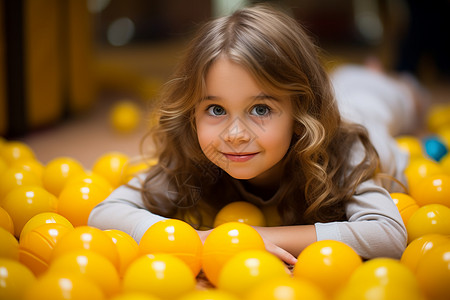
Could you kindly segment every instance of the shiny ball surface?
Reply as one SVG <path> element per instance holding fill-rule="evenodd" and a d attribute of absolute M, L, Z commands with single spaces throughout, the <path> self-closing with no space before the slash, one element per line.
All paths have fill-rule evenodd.
<path fill-rule="evenodd" d="M 213 285 L 217 285 L 219 275 L 224 265 L 231 257 L 240 252 L 246 250 L 265 250 L 265 245 L 263 239 L 255 229 L 249 225 L 237 222 L 230 222 L 221 225 L 212 230 L 204 242 L 202 256 L 202 267 L 205 274 L 208 279 Z"/>
<path fill-rule="evenodd" d="M 189 267 L 195 277 L 200 272 L 201 266 L 201 259 L 203 244 L 198 234 L 194 228 L 187 223 L 183 221 L 175 219 L 167 219 L 156 223 L 149 228 L 142 237 L 139 243 L 139 250 L 140 254 L 164 253 L 173 255 L 184 261 Z"/>
<path fill-rule="evenodd" d="M 298 259 L 293 271 L 294 277 L 311 281 L 318 286 L 329 295 L 334 295 L 347 281 L 355 270 L 362 264 L 362 260 L 358 254 L 349 246 L 342 242 L 330 240 L 322 240 L 309 245 L 299 254 Z"/>

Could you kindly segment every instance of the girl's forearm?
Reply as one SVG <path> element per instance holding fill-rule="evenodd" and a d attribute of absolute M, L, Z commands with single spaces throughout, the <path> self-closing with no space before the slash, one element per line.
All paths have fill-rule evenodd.
<path fill-rule="evenodd" d="M 254 227 L 260 234 L 264 239 L 269 241 L 281 248 L 285 250 L 294 256 L 297 257 L 304 248 L 317 240 L 315 226 L 313 225 L 297 225 L 293 226 L 265 227 Z"/>

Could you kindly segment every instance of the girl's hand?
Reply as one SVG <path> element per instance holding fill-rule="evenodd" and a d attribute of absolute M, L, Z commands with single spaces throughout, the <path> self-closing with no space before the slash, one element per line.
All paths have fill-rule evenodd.
<path fill-rule="evenodd" d="M 265 245 L 267 251 L 273 254 L 283 261 L 287 264 L 290 265 L 294 265 L 297 261 L 296 256 L 295 258 L 292 254 L 278 246 L 263 237 L 263 238 Z"/>

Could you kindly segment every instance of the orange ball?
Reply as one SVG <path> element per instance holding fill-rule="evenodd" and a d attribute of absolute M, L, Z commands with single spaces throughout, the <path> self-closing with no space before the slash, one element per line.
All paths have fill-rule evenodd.
<path fill-rule="evenodd" d="M 244 299 L 247 300 L 298 300 L 302 299 L 313 300 L 324 300 L 328 299 L 324 292 L 321 289 L 311 282 L 306 280 L 294 278 L 284 278 L 277 278 L 263 282 L 256 286 L 250 289 L 247 295 Z"/>
<path fill-rule="evenodd" d="M 224 265 L 231 257 L 240 252 L 246 250 L 265 250 L 265 245 L 263 239 L 255 229 L 249 225 L 237 222 L 229 222 L 221 225 L 212 230 L 204 242 L 202 256 L 202 264 L 203 270 L 207 278 L 213 285 L 217 285 L 219 275 Z"/>
<path fill-rule="evenodd" d="M 311 281 L 319 287 L 330 296 L 335 294 L 348 280 L 354 271 L 362 264 L 362 260 L 358 254 L 349 246 L 342 242 L 331 240 L 323 240 L 311 244 L 304 249 L 300 254 L 294 268 L 293 273 L 294 277 Z"/>
<path fill-rule="evenodd" d="M 36 279 L 32 272 L 19 262 L 15 260 L 0 258 L 0 299 L 23 299 L 25 293 L 34 283 Z"/>
<path fill-rule="evenodd" d="M 441 204 L 446 206 L 450 208 L 450 175 L 440 174 L 436 175 L 433 175 L 423 179 L 418 183 L 417 188 L 412 189 L 411 192 L 412 197 L 414 198 L 419 206 L 423 206 L 429 204 Z"/>
<path fill-rule="evenodd" d="M 11 168 L 21 168 L 31 172 L 36 175 L 37 178 L 41 181 L 42 181 L 43 173 L 45 168 L 44 167 L 41 162 L 38 161 L 34 159 L 28 159 L 26 160 L 21 160 L 14 162 L 11 166 Z"/>
<path fill-rule="evenodd" d="M 69 185 L 80 184 L 91 184 L 96 185 L 100 187 L 105 190 L 105 192 L 111 193 L 114 189 L 113 187 L 106 178 L 97 174 L 93 173 L 83 173 L 81 174 L 75 175 L 69 178 L 63 188 Z"/>
<path fill-rule="evenodd" d="M 119 270 L 119 274 L 122 278 L 127 268 L 132 261 L 137 258 L 139 251 L 139 247 L 137 242 L 128 234 L 122 231 L 118 230 L 110 229 L 112 230 L 106 230 L 104 231 L 111 239 L 116 246 L 118 251 L 120 264 Z"/>
<path fill-rule="evenodd" d="M 440 204 L 430 204 L 421 207 L 411 216 L 406 227 L 408 234 L 408 242 L 411 242 L 415 239 L 426 234 L 437 233 L 437 234 L 450 235 L 450 208 Z"/>
<path fill-rule="evenodd" d="M 0 156 L 5 160 L 8 165 L 12 165 L 15 161 L 30 159 L 35 159 L 35 155 L 33 150 L 29 146 L 22 142 L 16 141 L 11 141 L 3 143 L 0 149 Z"/>
<path fill-rule="evenodd" d="M 432 249 L 424 254 L 417 267 L 416 276 L 422 289 L 428 297 L 428 299 L 439 300 L 444 300 L 449 299 L 450 291 L 450 241 L 449 241 Z"/>
<path fill-rule="evenodd" d="M 123 279 L 123 292 L 141 292 L 151 294 L 164 299 L 176 299 L 182 295 L 194 290 L 196 283 L 195 278 L 188 266 L 181 259 L 169 254 L 147 254 L 136 259 L 128 268 Z"/>
<path fill-rule="evenodd" d="M 83 226 L 87 225 L 90 213 L 94 207 L 108 197 L 110 191 L 106 190 L 99 185 L 83 183 L 75 183 L 66 185 L 59 195 L 58 202 L 58 213 L 65 217 L 75 226 Z"/>
<path fill-rule="evenodd" d="M 114 188 L 116 188 L 122 184 L 122 178 L 124 171 L 126 165 L 129 160 L 128 156 L 122 153 L 118 152 L 109 152 L 99 157 L 94 163 L 92 170 L 95 173 L 107 179 Z"/>
<path fill-rule="evenodd" d="M 401 257 L 401 262 L 414 272 L 416 272 L 417 266 L 424 255 L 432 249 L 438 246 L 450 241 L 450 236 L 447 236 L 439 234 L 426 234 L 412 241 L 406 248 Z"/>
<path fill-rule="evenodd" d="M 43 184 L 46 189 L 50 192 L 56 196 L 59 196 L 64 186 L 70 177 L 84 173 L 84 169 L 80 162 L 72 158 L 68 157 L 59 157 L 50 161 L 46 166 L 44 170 L 43 177 Z"/>
<path fill-rule="evenodd" d="M 18 238 L 25 224 L 34 216 L 40 213 L 47 212 L 56 212 L 57 206 L 57 198 L 40 186 L 22 186 L 13 190 L 3 199 L 2 204 L 3 208 L 9 213 L 14 223 L 15 236 Z"/>
<path fill-rule="evenodd" d="M 100 287 L 85 277 L 74 273 L 64 272 L 60 274 L 47 273 L 37 279 L 25 292 L 25 296 L 24 300 L 69 300 L 104 300 L 106 299 Z"/>
<path fill-rule="evenodd" d="M 290 273 L 283 262 L 279 258 L 265 250 L 247 250 L 236 254 L 225 263 L 220 273 L 217 285 L 218 289 L 226 291 L 242 297 L 251 289 L 263 282 L 268 282 L 275 279 L 282 278 L 290 278 Z"/>
<path fill-rule="evenodd" d="M 404 136 L 400 136 L 396 138 L 397 146 L 398 144 L 399 148 L 408 153 L 410 157 L 420 157 L 424 155 L 421 141 L 417 137 L 405 135 Z"/>
<path fill-rule="evenodd" d="M 52 223 L 41 225 L 31 230 L 20 239 L 19 244 L 19 261 L 25 265 L 37 276 L 42 275 L 47 270 L 50 263 L 52 252 L 56 244 L 62 237 L 73 229 L 60 224 Z"/>
<path fill-rule="evenodd" d="M 419 207 L 416 202 L 412 197 L 407 194 L 403 193 L 390 193 L 391 197 L 396 205 L 398 210 L 399 210 L 400 214 L 405 225 L 406 225 L 408 221 L 411 216 Z"/>
<path fill-rule="evenodd" d="M 149 170 L 150 168 L 158 163 L 158 159 L 151 159 L 145 161 L 141 160 L 135 161 L 130 160 L 124 165 L 124 169 L 122 175 L 121 183 L 124 184 L 128 183 L 131 179 Z"/>
<path fill-rule="evenodd" d="M 171 254 L 179 258 L 187 264 L 192 271 L 194 276 L 197 276 L 201 268 L 201 256 L 203 244 L 198 234 L 195 229 L 185 222 L 177 219 L 168 219 L 156 223 L 149 228 L 142 237 L 139 243 L 139 250 L 141 254 L 145 254 L 164 253 Z"/>
<path fill-rule="evenodd" d="M 9 259 L 18 260 L 19 256 L 19 245 L 17 240 L 13 235 L 13 234 L 3 228 L 0 227 L 0 258 L 5 258 Z"/>
<path fill-rule="evenodd" d="M 22 168 L 10 168 L 3 172 L 0 176 L 0 204 L 2 203 L 4 198 L 8 195 L 8 193 L 16 188 L 23 186 L 42 186 L 40 179 L 33 173 Z"/>
<path fill-rule="evenodd" d="M 405 175 L 407 179 L 409 190 L 410 188 L 410 194 L 420 181 L 429 176 L 443 173 L 441 166 L 437 162 L 430 159 L 423 157 L 418 158 L 413 158 L 405 170 Z"/>
<path fill-rule="evenodd" d="M 354 270 L 347 283 L 339 293 L 337 299 L 341 300 L 350 299 L 372 299 L 367 295 L 372 295 L 373 299 L 385 299 L 391 300 L 398 299 L 405 299 L 424 300 L 417 280 L 411 270 L 397 260 L 388 258 L 376 258 L 367 261 Z"/>
<path fill-rule="evenodd" d="M 115 266 L 105 257 L 93 251 L 82 249 L 78 250 L 72 251 L 58 257 L 52 261 L 48 272 L 57 274 L 66 272 L 79 274 L 87 278 L 98 285 L 106 296 L 110 297 L 120 292 L 120 280 L 118 272 Z"/>
<path fill-rule="evenodd" d="M 27 234 L 27 233 L 35 228 L 45 224 L 50 224 L 55 223 L 68 227 L 69 229 L 73 229 L 74 227 L 66 218 L 57 213 L 53 212 L 43 212 L 45 213 L 40 213 L 30 218 L 24 226 L 22 230 L 20 235 L 20 239 Z"/>
<path fill-rule="evenodd" d="M 214 221 L 214 228 L 222 224 L 229 222 L 239 222 L 254 226 L 266 226 L 266 221 L 264 216 L 261 210 L 256 206 L 250 203 L 242 201 L 237 201 L 228 204 L 221 209 L 217 214 Z"/>
<path fill-rule="evenodd" d="M 93 251 L 109 259 L 118 270 L 120 268 L 119 255 L 116 246 L 108 235 L 100 229 L 88 226 L 79 226 L 62 237 L 60 241 L 56 244 L 52 254 L 52 260 L 68 252 L 84 249 Z"/>
<path fill-rule="evenodd" d="M 0 207 L 0 227 L 1 227 L 5 229 L 12 234 L 14 234 L 14 224 L 12 219 L 8 212 L 4 209 L 5 208 Z"/>
<path fill-rule="evenodd" d="M 112 128 L 119 133 L 125 134 L 126 133 L 130 133 L 137 129 L 141 119 L 141 114 L 139 106 L 135 103 L 128 100 L 124 100 L 115 104 L 111 109 L 109 115 L 109 122 Z"/>

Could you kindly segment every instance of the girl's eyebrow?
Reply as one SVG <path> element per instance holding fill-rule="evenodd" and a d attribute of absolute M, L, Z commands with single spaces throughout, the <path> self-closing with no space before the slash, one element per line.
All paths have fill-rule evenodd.
<path fill-rule="evenodd" d="M 268 100 L 279 101 L 278 99 L 272 96 L 268 95 L 264 93 L 261 93 L 256 96 L 252 97 L 253 100 Z M 208 95 L 204 97 L 199 101 L 205 101 L 209 100 L 211 101 L 220 100 L 221 98 L 217 96 L 209 95 Z"/>

